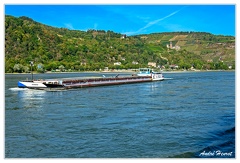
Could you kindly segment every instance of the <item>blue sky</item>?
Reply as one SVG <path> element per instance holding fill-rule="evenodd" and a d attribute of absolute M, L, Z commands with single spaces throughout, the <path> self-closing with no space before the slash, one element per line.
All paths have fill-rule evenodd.
<path fill-rule="evenodd" d="M 130 35 L 145 34 L 161 32 L 191 31 L 202 32 L 209 32 L 213 34 L 230 35 L 235 37 L 235 5 L 186 5 L 188 4 L 180 5 L 132 5 L 126 4 L 128 5 L 5 5 L 5 14 L 18 17 L 21 16 L 27 16 L 38 22 L 55 27 L 62 27 L 70 29 L 79 30 L 97 29 L 98 30 L 111 30 L 115 32 Z"/>

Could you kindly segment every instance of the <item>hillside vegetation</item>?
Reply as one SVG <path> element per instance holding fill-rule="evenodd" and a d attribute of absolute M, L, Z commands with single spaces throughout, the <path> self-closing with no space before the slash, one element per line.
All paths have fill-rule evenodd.
<path fill-rule="evenodd" d="M 149 62 L 154 62 L 158 66 L 163 66 L 166 68 L 173 68 L 173 65 L 178 65 L 178 69 L 190 69 L 191 67 L 197 69 L 227 69 L 230 67 L 235 68 L 235 37 L 231 36 L 214 35 L 209 33 L 201 32 L 183 32 L 155 33 L 143 35 L 127 36 L 112 31 L 96 30 L 81 31 L 79 30 L 69 30 L 65 28 L 56 28 L 39 23 L 27 17 L 21 17 L 17 18 L 6 14 L 5 19 L 5 72 L 29 72 L 30 68 L 30 61 L 34 61 L 33 70 L 41 72 L 58 70 L 63 71 L 76 71 L 103 70 L 106 66 L 110 69 L 133 69 L 141 67 L 147 67 Z"/>

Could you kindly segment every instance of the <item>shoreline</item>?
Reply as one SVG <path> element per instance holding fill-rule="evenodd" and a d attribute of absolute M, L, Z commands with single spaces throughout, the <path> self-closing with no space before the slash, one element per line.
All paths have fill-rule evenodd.
<path fill-rule="evenodd" d="M 54 72 L 48 71 L 44 73 L 39 73 L 33 72 L 33 74 L 59 74 L 70 73 L 68 74 L 73 73 L 135 73 L 138 71 L 126 70 L 118 70 L 114 71 L 83 71 L 67 72 Z M 203 70 L 187 71 L 178 70 L 174 71 L 164 71 L 163 69 L 162 73 L 190 73 L 207 72 L 235 72 L 235 70 Z M 30 73 L 5 73 L 5 75 L 10 74 L 14 75 L 27 74 L 32 74 Z"/>

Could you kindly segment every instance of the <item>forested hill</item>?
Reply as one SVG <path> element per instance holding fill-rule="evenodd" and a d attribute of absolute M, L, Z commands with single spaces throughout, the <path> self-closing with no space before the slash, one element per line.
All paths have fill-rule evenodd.
<path fill-rule="evenodd" d="M 34 71 L 49 71 L 59 69 L 62 71 L 103 70 L 106 66 L 110 69 L 127 69 L 132 68 L 147 67 L 150 61 L 157 65 L 161 65 L 167 68 L 177 65 L 179 69 L 188 69 L 192 66 L 197 69 L 228 69 L 230 65 L 235 69 L 235 37 L 231 36 L 214 35 L 209 33 L 201 32 L 184 32 L 156 33 L 143 35 L 129 36 L 123 35 L 112 31 L 96 30 L 81 31 L 79 30 L 69 30 L 65 28 L 56 28 L 39 23 L 27 17 L 21 17 L 17 18 L 6 14 L 5 19 L 5 72 L 29 72 L 29 61 L 34 61 Z"/>

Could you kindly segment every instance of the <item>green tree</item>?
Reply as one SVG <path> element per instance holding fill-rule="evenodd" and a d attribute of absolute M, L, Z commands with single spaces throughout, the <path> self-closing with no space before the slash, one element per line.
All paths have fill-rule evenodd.
<path fill-rule="evenodd" d="M 61 65 L 57 68 L 59 68 L 61 72 L 65 71 L 65 67 L 62 65 Z"/>
<path fill-rule="evenodd" d="M 23 71 L 23 65 L 21 64 L 15 64 L 13 68 L 14 72 L 22 73 Z"/>

